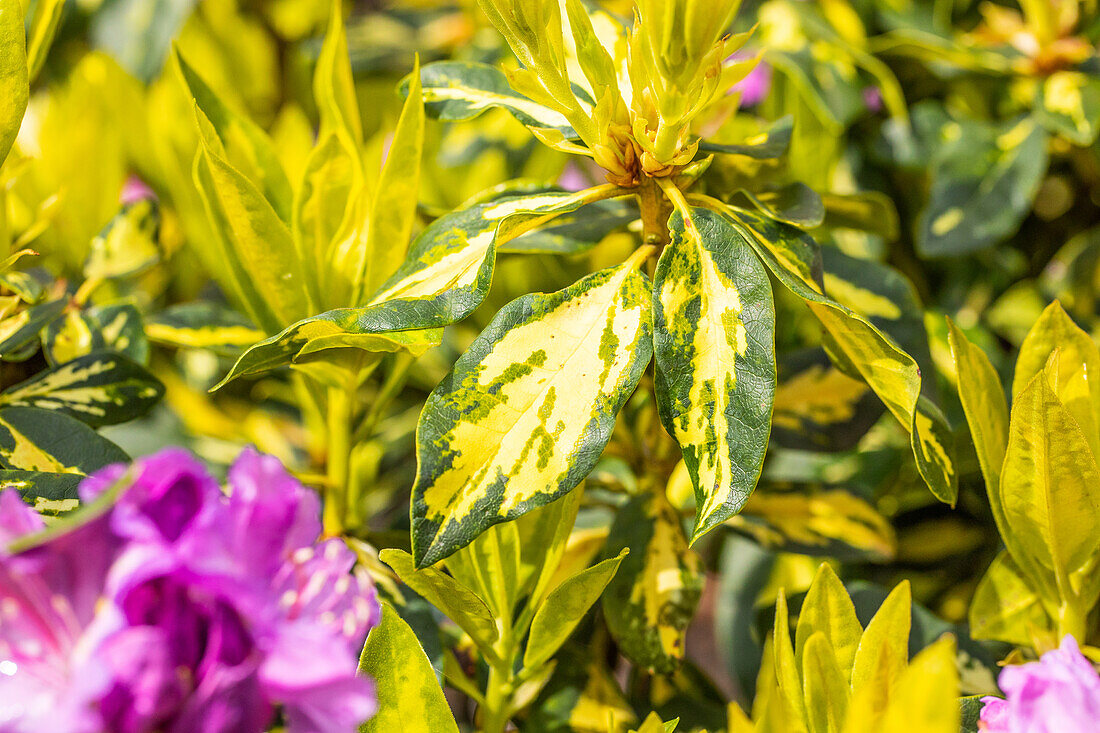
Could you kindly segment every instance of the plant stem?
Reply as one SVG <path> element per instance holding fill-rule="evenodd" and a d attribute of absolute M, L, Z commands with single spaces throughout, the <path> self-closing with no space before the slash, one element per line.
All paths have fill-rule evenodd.
<path fill-rule="evenodd" d="M 509 670 L 499 667 L 491 667 L 489 673 L 482 722 L 482 733 L 505 733 L 508 724 L 510 701 L 512 690 L 512 676 Z"/>
<path fill-rule="evenodd" d="M 670 204 L 659 189 L 655 179 L 646 177 L 638 189 L 637 194 L 643 228 L 643 243 L 662 249 L 670 240 L 667 224 L 671 209 Z"/>
<path fill-rule="evenodd" d="M 330 387 L 328 392 L 327 409 L 327 446 L 326 469 L 329 484 L 324 504 L 323 523 L 326 535 L 333 536 L 341 534 L 346 527 L 350 470 L 351 434 L 351 423 L 353 410 L 354 390 L 347 388 Z"/>

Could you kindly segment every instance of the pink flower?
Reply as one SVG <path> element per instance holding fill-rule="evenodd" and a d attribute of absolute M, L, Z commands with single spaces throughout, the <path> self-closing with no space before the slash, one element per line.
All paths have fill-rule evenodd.
<path fill-rule="evenodd" d="M 1080 652 L 1075 639 L 1067 634 L 1060 648 L 1043 654 L 1040 661 L 1006 668 L 1000 673 L 999 684 L 1007 698 L 984 697 L 980 717 L 980 729 L 989 733 L 1093 733 L 1100 722 L 1100 676 Z"/>

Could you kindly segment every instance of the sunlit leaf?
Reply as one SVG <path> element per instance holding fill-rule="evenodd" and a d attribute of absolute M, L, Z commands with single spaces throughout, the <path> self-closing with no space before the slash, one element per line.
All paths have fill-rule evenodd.
<path fill-rule="evenodd" d="M 0 0 L 0 165 L 4 162 L 19 130 L 29 97 L 29 87 L 23 10 L 20 0 Z"/>

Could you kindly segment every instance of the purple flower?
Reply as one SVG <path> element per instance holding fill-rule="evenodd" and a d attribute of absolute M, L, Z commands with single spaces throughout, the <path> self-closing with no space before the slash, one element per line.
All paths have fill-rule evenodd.
<path fill-rule="evenodd" d="M 870 112 L 875 113 L 881 112 L 884 107 L 884 101 L 881 89 L 877 86 L 869 86 L 862 89 L 862 98 L 865 106 Z"/>
<path fill-rule="evenodd" d="M 752 107 L 758 104 L 766 98 L 770 90 L 772 77 L 772 70 L 769 64 L 761 60 L 743 79 L 733 85 L 732 91 L 737 91 L 741 93 L 741 107 Z M 745 58 L 743 54 L 735 54 L 730 58 Z"/>
<path fill-rule="evenodd" d="M 980 718 L 980 729 L 989 733 L 1087 733 L 1095 730 L 1100 717 L 1100 676 L 1080 652 L 1075 639 L 1067 634 L 1059 648 L 1043 654 L 1040 661 L 1006 668 L 1000 673 L 999 684 L 1007 698 L 984 697 Z"/>
<path fill-rule="evenodd" d="M 135 175 L 131 175 L 126 181 L 120 194 L 120 203 L 124 205 L 135 203 L 142 200 L 149 199 L 156 199 L 156 194 L 142 179 Z"/>
<path fill-rule="evenodd" d="M 286 472 L 276 459 L 247 449 L 230 470 L 228 497 L 201 465 L 183 451 L 169 450 L 128 467 L 114 465 L 81 483 L 81 499 L 91 501 L 120 481 L 127 484 L 107 513 L 19 554 L 3 552 L 12 539 L 42 528 L 42 520 L 11 490 L 0 491 L 0 733 L 45 730 L 132 733 L 151 731 L 262 731 L 281 707 L 291 732 L 351 732 L 375 711 L 372 681 L 356 675 L 358 651 L 367 632 L 379 619 L 379 607 L 369 577 L 354 568 L 355 556 L 340 539 L 320 542 L 319 500 Z"/>

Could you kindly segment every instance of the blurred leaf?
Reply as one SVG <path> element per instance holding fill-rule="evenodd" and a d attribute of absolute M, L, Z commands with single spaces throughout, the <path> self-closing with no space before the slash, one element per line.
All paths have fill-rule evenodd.
<path fill-rule="evenodd" d="M 157 262 L 160 256 L 158 245 L 160 218 L 157 204 L 152 199 L 144 199 L 125 206 L 92 241 L 89 254 L 84 267 L 84 277 L 89 280 L 96 280 L 129 276 L 143 272 Z"/>
<path fill-rule="evenodd" d="M 1059 70 L 1049 75 L 1041 83 L 1037 92 L 1036 107 L 1038 118 L 1051 132 L 1062 136 L 1079 146 L 1089 146 L 1095 141 L 1100 130 L 1097 120 L 1100 120 L 1100 80 L 1091 74 L 1072 70 Z"/>
<path fill-rule="evenodd" d="M 145 319 L 145 333 L 150 340 L 158 343 L 185 348 L 206 348 L 221 352 L 234 351 L 263 339 L 264 334 L 251 325 L 247 318 L 228 308 L 208 301 L 197 301 L 189 303 L 175 304 Z"/>
<path fill-rule="evenodd" d="M 817 193 L 804 184 L 792 183 L 778 187 L 771 187 L 757 191 L 742 189 L 738 193 L 743 196 L 764 215 L 772 219 L 802 228 L 813 228 L 822 224 L 826 213 L 822 199 Z"/>
<path fill-rule="evenodd" d="M 629 553 L 605 591 L 602 600 L 605 620 L 622 653 L 635 664 L 652 672 L 667 674 L 675 670 L 684 656 L 685 633 L 700 600 L 704 579 L 701 560 L 688 546 L 679 516 L 660 494 L 636 496 L 618 510 L 604 552 L 610 556 L 629 548 Z"/>
<path fill-rule="evenodd" d="M 68 302 L 66 297 L 26 308 L 14 315 L 0 321 L 0 358 L 7 360 L 22 360 L 31 356 L 23 350 L 36 343 L 40 332 L 63 314 Z"/>
<path fill-rule="evenodd" d="M 765 160 L 779 158 L 785 155 L 789 147 L 794 123 L 793 117 L 788 115 L 778 120 L 765 132 L 746 140 L 744 144 L 736 145 L 722 145 L 708 142 L 704 140 L 700 144 L 700 151 L 707 152 L 741 155 L 755 159 Z"/>
<path fill-rule="evenodd" d="M 122 302 L 88 308 L 84 310 L 69 310 L 60 318 L 51 322 L 46 328 L 42 338 L 44 354 L 51 365 L 59 365 L 93 352 L 106 350 L 120 352 L 141 365 L 149 360 L 149 350 L 140 313 L 132 303 Z"/>
<path fill-rule="evenodd" d="M 994 126 L 969 120 L 949 121 L 941 128 L 939 142 L 932 162 L 930 195 L 927 207 L 921 215 L 917 240 L 918 252 L 926 257 L 955 257 L 979 250 L 1013 234 L 1030 210 L 1036 192 L 1047 167 L 1047 133 L 1029 117 L 1003 126 Z"/>
<path fill-rule="evenodd" d="M 196 4 L 196 0 L 106 0 L 96 11 L 91 24 L 91 36 L 97 46 L 107 49 L 121 65 L 137 78 L 147 83 L 152 81 L 160 72 L 174 38 Z"/>
<path fill-rule="evenodd" d="M 32 83 L 37 77 L 45 61 L 59 26 L 65 7 L 65 0 L 37 0 L 33 19 L 30 25 L 27 43 L 27 60 L 29 79 Z M 0 163 L 4 157 L 0 155 Z"/>

